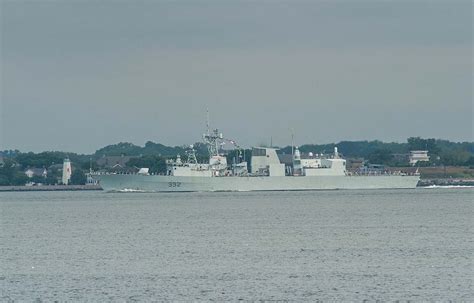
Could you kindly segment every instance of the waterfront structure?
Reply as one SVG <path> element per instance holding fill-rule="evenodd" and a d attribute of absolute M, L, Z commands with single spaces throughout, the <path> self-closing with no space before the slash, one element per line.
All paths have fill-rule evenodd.
<path fill-rule="evenodd" d="M 71 162 L 70 162 L 69 158 L 65 158 L 63 163 L 62 180 L 62 184 L 67 185 L 69 184 L 71 178 L 72 172 Z"/>
<path fill-rule="evenodd" d="M 48 173 L 46 169 L 44 168 L 28 168 L 28 169 L 24 171 L 25 175 L 29 178 L 31 179 L 32 178 L 35 176 L 46 178 Z"/>
<path fill-rule="evenodd" d="M 428 155 L 428 151 L 426 150 L 413 150 L 415 151 L 410 151 L 409 161 L 410 165 L 414 166 L 417 162 L 421 161 L 425 161 L 426 162 L 430 160 L 430 158 Z"/>
<path fill-rule="evenodd" d="M 410 188 L 415 188 L 420 178 L 418 174 L 409 175 L 401 172 L 373 172 L 366 174 L 350 173 L 346 171 L 346 160 L 341 158 L 336 147 L 332 155 L 313 155 L 308 159 L 302 160 L 300 151 L 297 147 L 293 149 L 292 158 L 292 166 L 287 166 L 279 160 L 277 149 L 266 147 L 253 147 L 250 166 L 246 162 L 238 145 L 234 144 L 237 148 L 237 155 L 229 166 L 226 156 L 220 152 L 220 147 L 224 142 L 233 141 L 224 138 L 222 134 L 216 129 L 211 132 L 208 127 L 207 133 L 203 135 L 203 139 L 208 148 L 209 154 L 209 163 L 197 163 L 194 147 L 191 146 L 184 160 L 178 155 L 175 160 L 167 160 L 166 175 L 140 174 L 100 174 L 96 176 L 100 181 L 100 185 L 106 190 L 168 191 L 172 192 L 195 191 L 247 191 L 282 190 L 287 191 L 298 190 L 341 189 Z"/>

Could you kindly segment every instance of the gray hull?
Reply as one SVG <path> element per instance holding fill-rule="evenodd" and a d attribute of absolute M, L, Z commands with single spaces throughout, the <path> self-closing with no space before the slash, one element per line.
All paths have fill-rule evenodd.
<path fill-rule="evenodd" d="M 107 191 L 133 190 L 155 192 L 192 192 L 196 191 L 200 192 L 215 191 L 279 191 L 312 190 L 355 189 L 377 189 L 400 188 L 415 188 L 419 180 L 419 176 L 400 176 L 396 175 L 378 176 L 317 176 L 295 177 L 290 176 L 274 177 L 190 177 L 147 175 L 118 175 L 103 175 L 97 176 L 103 189 Z"/>

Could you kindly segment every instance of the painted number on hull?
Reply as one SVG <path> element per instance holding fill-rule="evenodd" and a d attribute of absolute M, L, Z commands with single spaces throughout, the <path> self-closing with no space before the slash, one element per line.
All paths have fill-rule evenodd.
<path fill-rule="evenodd" d="M 170 187 L 179 187 L 181 186 L 181 182 L 169 182 L 168 185 Z"/>

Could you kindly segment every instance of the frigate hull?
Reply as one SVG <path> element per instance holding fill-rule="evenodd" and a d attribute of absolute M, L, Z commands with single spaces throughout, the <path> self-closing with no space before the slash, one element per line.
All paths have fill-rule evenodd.
<path fill-rule="evenodd" d="M 181 176 L 139 175 L 130 175 L 113 174 L 109 175 L 101 175 L 97 176 L 103 189 L 107 191 L 120 191 L 124 190 L 154 192 L 195 192 L 228 191 L 289 191 L 312 190 L 357 189 L 415 188 L 419 180 L 419 176 L 386 175 L 366 176 L 280 176 L 270 177 L 266 176 L 230 177 L 203 177 Z"/>

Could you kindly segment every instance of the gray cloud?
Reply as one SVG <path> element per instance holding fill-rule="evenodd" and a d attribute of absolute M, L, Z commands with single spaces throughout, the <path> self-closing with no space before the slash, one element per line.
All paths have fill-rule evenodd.
<path fill-rule="evenodd" d="M 210 108 L 212 123 L 247 146 L 272 140 L 279 145 L 289 144 L 289 128 L 294 128 L 299 142 L 328 142 L 346 139 L 378 139 L 403 141 L 406 137 L 415 135 L 472 141 L 472 42 L 470 2 L 368 2 L 358 3 L 338 2 L 258 3 L 201 3 L 144 2 L 42 2 L 2 2 L 2 73 L 0 149 L 15 148 L 26 150 L 62 149 L 90 152 L 103 145 L 120 141 L 130 141 L 139 144 L 152 140 L 170 144 L 191 143 L 198 140 L 203 129 L 206 108 Z"/>

